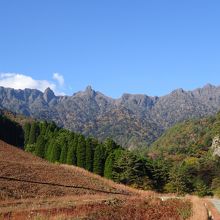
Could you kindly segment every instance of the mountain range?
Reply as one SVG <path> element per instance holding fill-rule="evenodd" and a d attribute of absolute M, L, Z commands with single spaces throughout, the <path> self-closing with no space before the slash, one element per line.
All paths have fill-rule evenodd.
<path fill-rule="evenodd" d="M 165 96 L 155 97 L 139 94 L 123 94 L 120 98 L 116 99 L 110 98 L 99 92 L 93 90 L 90 85 L 83 91 L 75 93 L 71 96 L 56 96 L 52 90 L 48 87 L 44 92 L 34 89 L 17 90 L 10 88 L 0 87 L 0 108 L 9 110 L 13 112 L 21 114 L 39 119 L 43 119 L 56 122 L 60 126 L 64 127 L 73 131 L 82 133 L 87 136 L 92 135 L 103 141 L 106 137 L 111 137 L 117 142 L 125 147 L 132 148 L 149 145 L 165 132 L 165 130 L 178 122 L 193 118 L 199 118 L 205 116 L 216 114 L 220 109 L 220 86 L 215 86 L 208 84 L 202 88 L 199 88 L 192 91 L 185 91 L 182 89 L 178 89 Z"/>

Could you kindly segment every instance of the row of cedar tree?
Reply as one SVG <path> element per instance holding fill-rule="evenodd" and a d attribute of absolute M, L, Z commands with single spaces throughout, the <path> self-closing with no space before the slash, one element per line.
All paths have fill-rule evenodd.
<path fill-rule="evenodd" d="M 45 121 L 38 122 L 26 123 L 24 126 L 24 143 L 25 151 L 32 153 L 51 162 L 55 162 L 79 166 L 89 171 L 105 177 L 122 183 L 144 188 L 149 188 L 149 180 L 148 176 L 151 172 L 146 168 L 147 160 L 141 158 L 118 145 L 111 139 L 106 139 L 103 143 L 92 137 L 85 138 L 83 135 L 75 133 L 65 129 L 57 127 L 55 123 L 49 123 Z"/>
<path fill-rule="evenodd" d="M 92 137 L 85 138 L 83 135 L 71 132 L 65 129 L 57 127 L 54 123 L 49 123 L 45 121 L 27 123 L 22 127 L 18 124 L 10 120 L 4 116 L 0 116 L 0 139 L 1 139 L 13 145 L 23 148 L 27 151 L 52 162 L 64 163 L 78 166 L 105 177 L 121 183 L 131 185 L 138 188 L 156 190 L 162 192 L 193 193 L 202 196 L 213 194 L 220 195 L 220 161 L 219 157 L 213 157 L 211 149 L 207 144 L 191 147 L 187 147 L 188 151 L 183 153 L 176 151 L 173 155 L 164 149 L 156 156 L 150 157 L 145 153 L 137 153 L 129 151 L 116 144 L 113 140 L 109 139 L 101 142 Z M 220 117 L 215 120 L 220 123 Z M 177 146 L 177 151 L 181 148 Z"/>

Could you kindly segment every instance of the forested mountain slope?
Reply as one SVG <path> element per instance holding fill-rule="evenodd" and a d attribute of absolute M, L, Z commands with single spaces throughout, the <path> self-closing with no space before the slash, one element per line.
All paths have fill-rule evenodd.
<path fill-rule="evenodd" d="M 175 125 L 169 129 L 156 141 L 151 145 L 151 151 L 160 151 L 166 152 L 172 154 L 178 153 L 189 154 L 193 154 L 193 152 L 201 153 L 203 150 L 207 152 L 211 148 L 213 141 L 216 137 L 220 137 L 220 112 L 214 116 L 207 117 L 199 119 L 189 120 Z"/>

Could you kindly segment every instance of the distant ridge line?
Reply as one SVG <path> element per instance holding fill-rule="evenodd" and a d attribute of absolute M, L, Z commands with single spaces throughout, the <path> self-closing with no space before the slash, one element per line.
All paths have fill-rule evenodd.
<path fill-rule="evenodd" d="M 0 180 L 1 179 L 9 181 L 12 181 L 23 182 L 37 184 L 45 185 L 56 186 L 60 187 L 73 188 L 89 190 L 97 192 L 105 193 L 110 194 L 114 194 L 125 195 L 127 196 L 131 194 L 127 193 L 114 192 L 102 190 L 94 189 L 88 187 L 78 186 L 70 185 L 66 185 L 54 183 L 43 182 L 28 180 L 24 180 L 15 178 L 0 176 Z"/>
<path fill-rule="evenodd" d="M 43 92 L 35 89 L 29 89 L 19 90 L 8 88 L 0 87 L 0 107 L 19 114 L 39 120 L 54 121 L 58 126 L 86 136 L 93 136 L 102 142 L 109 137 L 123 147 L 131 149 L 142 147 L 148 147 L 163 134 L 165 130 L 180 122 L 194 118 L 198 118 L 215 115 L 220 109 L 220 86 L 214 86 L 209 84 L 203 87 L 189 91 L 181 89 L 177 89 L 164 96 L 154 97 L 142 94 L 131 94 L 125 93 L 119 98 L 115 99 L 107 96 L 98 91 L 93 90 L 91 87 L 87 87 L 86 90 L 75 93 L 71 96 L 56 96 L 51 89 L 47 89 Z"/>

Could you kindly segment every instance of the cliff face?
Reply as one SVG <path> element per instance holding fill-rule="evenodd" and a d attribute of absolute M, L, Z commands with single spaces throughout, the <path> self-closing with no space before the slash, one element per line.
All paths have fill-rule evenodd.
<path fill-rule="evenodd" d="M 150 97 L 146 95 L 138 95 L 124 94 L 120 99 L 113 99 L 106 96 L 99 92 L 95 91 L 90 87 L 87 87 L 86 90 L 76 93 L 71 96 L 55 96 L 52 90 L 48 88 L 44 93 L 37 90 L 28 89 L 22 90 L 17 90 L 0 87 L 0 107 L 5 108 L 11 111 L 40 119 L 53 120 L 59 125 L 77 132 L 81 132 L 86 135 L 93 135 L 103 140 L 107 137 L 111 137 L 123 146 L 131 148 L 149 144 L 151 143 L 162 134 L 164 130 L 176 123 L 191 118 L 197 118 L 214 114 L 220 110 L 220 87 L 216 87 L 211 85 L 208 85 L 202 88 L 187 92 L 181 89 L 176 90 L 168 95 L 161 97 Z"/>
<path fill-rule="evenodd" d="M 220 137 L 218 136 L 217 136 L 213 138 L 211 149 L 213 150 L 213 155 L 215 156 L 219 156 L 220 158 Z"/>

